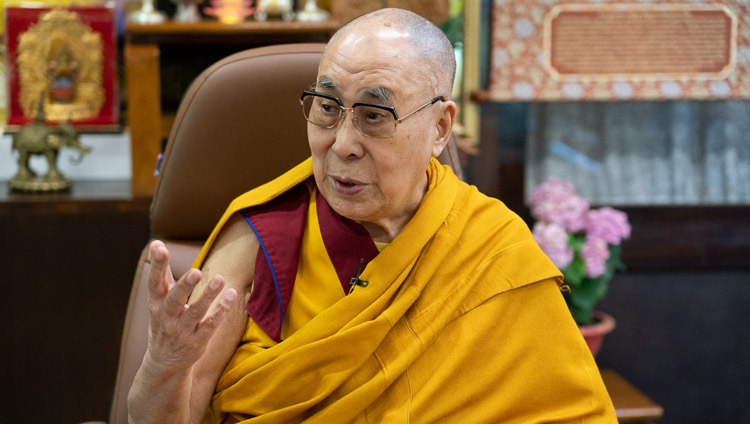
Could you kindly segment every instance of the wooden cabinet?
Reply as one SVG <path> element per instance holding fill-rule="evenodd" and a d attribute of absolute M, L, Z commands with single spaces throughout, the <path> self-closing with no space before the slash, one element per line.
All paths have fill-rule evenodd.
<path fill-rule="evenodd" d="M 169 133 L 179 99 L 191 80 L 212 63 L 234 52 L 265 45 L 301 42 L 326 42 L 339 26 L 335 20 L 321 22 L 286 22 L 282 21 L 248 22 L 232 25 L 227 25 L 211 21 L 188 23 L 167 22 L 162 24 L 128 24 L 126 29 L 125 64 L 127 99 L 126 119 L 130 129 L 132 164 L 132 191 L 134 195 L 152 195 L 155 185 L 154 169 L 157 163 L 157 158 Z"/>
<path fill-rule="evenodd" d="M 107 419 L 116 375 L 122 330 L 132 282 L 140 252 L 149 240 L 148 213 L 151 199 L 132 197 L 129 182 L 98 182 L 76 181 L 70 193 L 52 194 L 16 194 L 9 191 L 6 183 L 0 183 L 0 263 L 3 275 L 3 294 L 0 300 L 0 354 L 3 364 L 0 368 L 0 396 L 3 400 L 0 422 L 71 423 Z"/>

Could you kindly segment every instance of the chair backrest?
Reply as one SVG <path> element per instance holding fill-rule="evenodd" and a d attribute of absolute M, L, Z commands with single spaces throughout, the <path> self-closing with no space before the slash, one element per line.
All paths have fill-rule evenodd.
<path fill-rule="evenodd" d="M 242 193 L 274 178 L 309 156 L 306 134 L 306 124 L 298 101 L 300 93 L 315 81 L 324 44 L 289 44 L 251 49 L 230 56 L 209 67 L 194 81 L 181 103 L 168 142 L 151 208 L 151 230 L 154 237 L 163 240 L 169 249 L 173 274 L 178 277 L 189 269 L 201 246 L 232 199 Z M 142 252 L 135 275 L 123 333 L 118 370 L 109 423 L 127 423 L 127 395 L 146 349 L 148 329 L 148 298 L 147 279 L 150 263 L 147 246 Z M 452 140 L 439 160 L 448 164 L 461 176 L 456 143 Z"/>

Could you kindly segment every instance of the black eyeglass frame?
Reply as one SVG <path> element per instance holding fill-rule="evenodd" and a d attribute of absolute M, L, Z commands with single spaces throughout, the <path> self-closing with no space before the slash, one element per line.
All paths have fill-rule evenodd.
<path fill-rule="evenodd" d="M 323 126 L 311 121 L 305 115 L 305 119 L 315 125 L 328 129 L 334 128 L 339 125 L 347 112 L 353 112 L 354 108 L 358 106 L 364 106 L 376 108 L 390 112 L 393 116 L 395 120 L 393 133 L 388 136 L 380 137 L 376 137 L 363 132 L 357 123 L 354 125 L 364 134 L 369 137 L 376 138 L 388 138 L 395 135 L 397 125 L 422 110 L 440 101 L 445 101 L 444 96 L 439 96 L 435 97 L 426 103 L 400 119 L 394 106 L 362 102 L 356 102 L 349 108 L 344 107 L 342 101 L 337 97 L 322 93 L 313 91 L 303 91 L 300 97 L 300 103 L 303 107 L 303 117 L 304 115 L 304 100 L 306 96 L 321 97 L 336 102 L 341 112 L 340 118 L 333 124 L 329 126 Z M 356 115 L 353 115 L 353 120 L 356 121 Z"/>

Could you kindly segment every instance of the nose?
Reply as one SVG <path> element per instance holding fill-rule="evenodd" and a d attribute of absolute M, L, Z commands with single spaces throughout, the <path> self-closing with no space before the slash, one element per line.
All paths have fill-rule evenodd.
<path fill-rule="evenodd" d="M 341 119 L 334 131 L 334 141 L 332 147 L 333 153 L 342 159 L 351 158 L 357 158 L 362 156 L 364 152 L 361 142 L 361 138 L 365 136 L 356 128 L 354 121 L 354 115 L 351 110 L 346 110 L 342 115 Z"/>

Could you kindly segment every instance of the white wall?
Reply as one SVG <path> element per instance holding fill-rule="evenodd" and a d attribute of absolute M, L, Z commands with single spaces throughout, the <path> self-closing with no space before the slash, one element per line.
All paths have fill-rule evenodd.
<path fill-rule="evenodd" d="M 92 147 L 92 151 L 77 165 L 71 163 L 71 159 L 77 156 L 77 151 L 71 148 L 64 148 L 58 159 L 58 167 L 65 176 L 73 180 L 130 180 L 132 175 L 131 168 L 130 137 L 128 132 L 113 134 L 80 134 L 80 140 L 82 144 Z M 11 151 L 11 134 L 4 134 L 0 140 L 0 181 L 5 181 L 11 178 L 18 170 L 17 160 L 18 154 Z M 42 173 L 46 172 L 47 168 L 46 158 L 39 156 L 31 158 L 30 165 L 34 170 Z"/>

